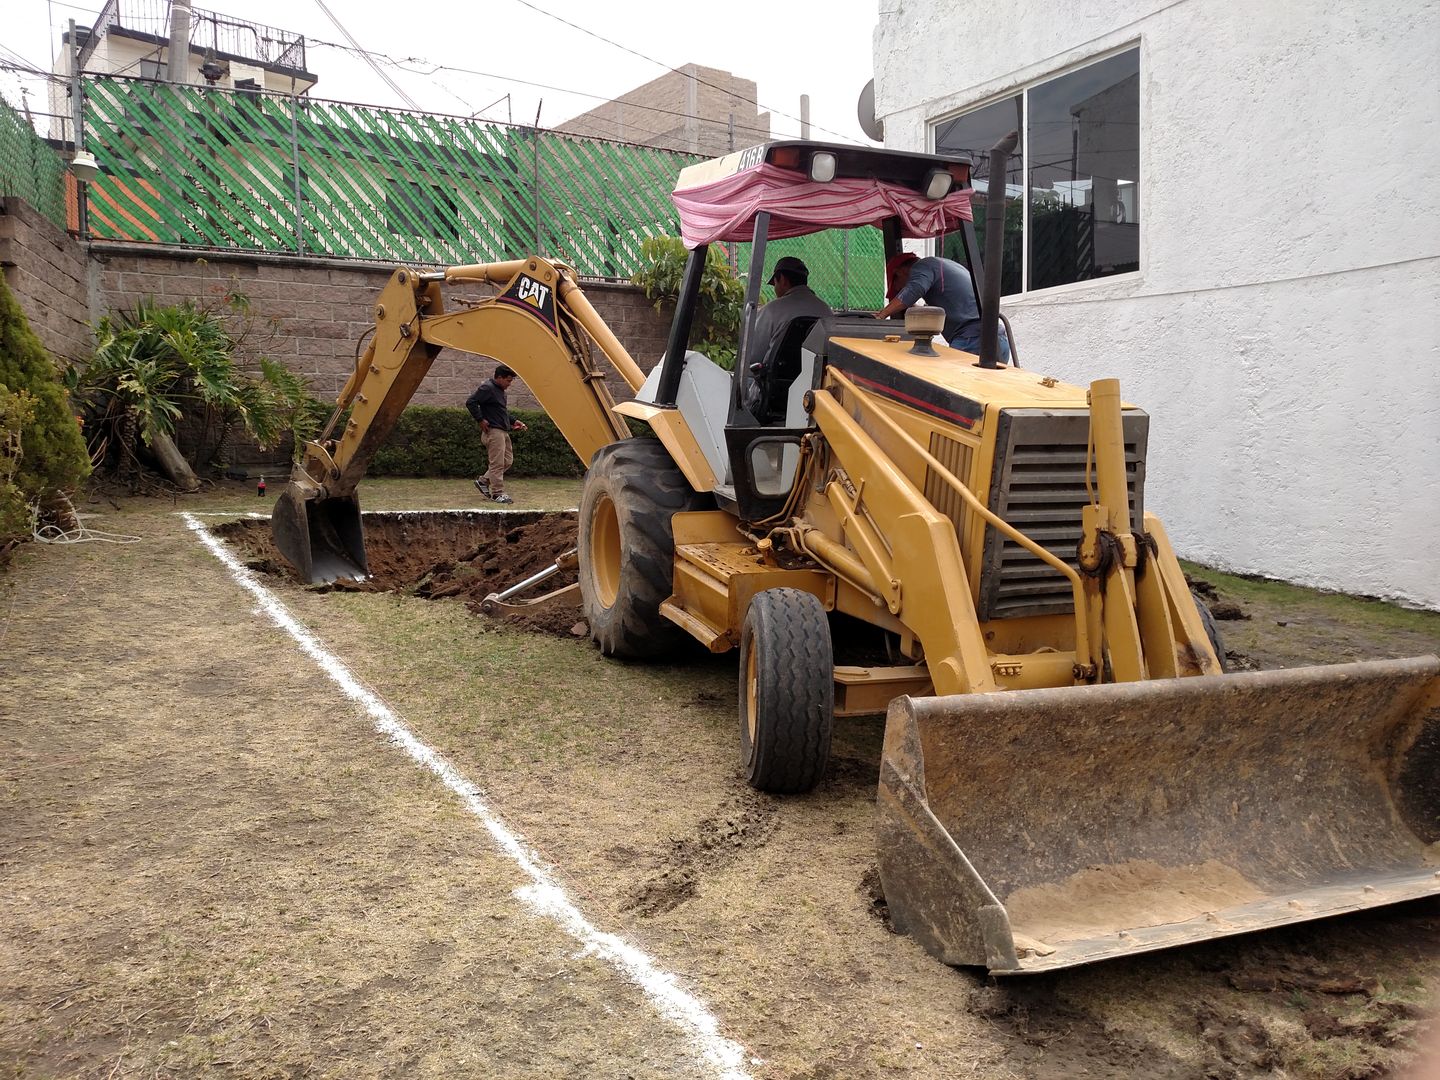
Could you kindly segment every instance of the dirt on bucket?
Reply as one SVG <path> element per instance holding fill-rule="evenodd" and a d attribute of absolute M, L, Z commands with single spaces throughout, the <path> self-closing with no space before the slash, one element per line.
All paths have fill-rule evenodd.
<path fill-rule="evenodd" d="M 398 592 L 427 599 L 459 599 L 479 615 L 484 598 L 516 584 L 555 564 L 559 556 L 576 545 L 578 522 L 574 512 L 481 512 L 461 513 L 369 513 L 364 516 L 365 546 L 370 573 L 364 580 L 342 579 L 315 589 L 374 592 Z M 222 525 L 213 531 L 246 552 L 249 568 L 299 581 L 298 573 L 281 556 L 271 540 L 269 521 L 251 518 Z M 539 632 L 568 636 L 574 632 L 580 615 L 577 595 L 570 601 L 518 615 L 499 616 L 507 623 Z M 529 599 L 574 583 L 578 573 L 573 569 L 559 571 L 514 600 Z"/>

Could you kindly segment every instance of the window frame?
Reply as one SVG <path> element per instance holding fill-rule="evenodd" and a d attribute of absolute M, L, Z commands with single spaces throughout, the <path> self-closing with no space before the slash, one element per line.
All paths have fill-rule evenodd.
<path fill-rule="evenodd" d="M 1024 121 L 1019 144 L 1024 192 L 1022 202 L 1021 291 L 1002 294 L 1006 298 L 1024 298 L 1089 288 L 1115 282 L 1133 282 L 1144 274 L 1146 266 L 1146 239 L 1145 213 L 1137 224 L 1137 270 L 1030 289 L 1031 254 L 1030 115 L 1029 91 L 1075 72 L 1132 51 L 1137 52 L 1137 75 L 1143 72 L 1145 61 L 1142 38 L 1138 37 L 1073 61 L 1039 76 L 1009 85 L 990 94 L 926 120 L 927 151 L 938 154 L 938 133 L 943 125 L 999 102 L 1021 96 Z M 1143 78 L 1140 83 L 1142 92 L 1137 95 L 1137 164 L 1143 156 L 1146 129 Z M 1147 179 L 1149 170 L 1141 168 L 1137 186 L 1137 202 L 1143 208 L 1148 206 Z M 943 254 L 943 237 L 927 240 L 927 252 L 936 255 Z"/>

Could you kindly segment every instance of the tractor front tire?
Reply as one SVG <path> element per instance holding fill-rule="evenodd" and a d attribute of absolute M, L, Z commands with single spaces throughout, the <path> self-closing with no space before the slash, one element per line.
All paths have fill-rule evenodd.
<path fill-rule="evenodd" d="M 685 638 L 684 633 L 660 614 L 659 607 L 672 594 L 674 549 L 672 517 L 675 513 L 704 508 L 708 499 L 694 491 L 658 439 L 632 438 L 603 447 L 594 457 L 585 478 L 579 514 L 579 580 L 583 610 L 592 638 L 604 655 L 629 659 L 653 658 L 673 652 Z"/>
<path fill-rule="evenodd" d="M 1194 601 L 1208 640 L 1217 657 L 1222 672 L 1226 672 L 1228 668 L 1225 647 L 1214 617 L 1207 604 L 1198 595 L 1191 593 Z"/>
<path fill-rule="evenodd" d="M 776 795 L 810 792 L 823 777 L 830 751 L 834 706 L 833 653 L 830 630 L 823 603 L 810 593 L 778 587 L 754 595 L 742 627 L 739 667 L 739 728 L 742 769 L 750 786 Z"/>

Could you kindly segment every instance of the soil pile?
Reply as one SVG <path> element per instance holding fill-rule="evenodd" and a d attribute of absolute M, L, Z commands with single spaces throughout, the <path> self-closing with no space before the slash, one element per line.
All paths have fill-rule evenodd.
<path fill-rule="evenodd" d="M 514 585 L 554 564 L 560 555 L 577 545 L 577 515 L 567 512 L 462 513 L 366 514 L 364 518 L 366 554 L 370 573 L 364 580 L 343 579 L 316 589 L 376 592 L 398 591 L 428 599 L 459 598 L 478 615 L 485 597 Z M 299 579 L 273 545 L 268 521 L 249 519 L 220 526 L 214 531 L 247 552 L 250 569 Z M 578 596 L 572 602 L 505 619 L 529 629 L 569 636 L 579 620 Z M 576 570 L 562 570 L 514 600 L 531 598 L 576 582 Z"/>

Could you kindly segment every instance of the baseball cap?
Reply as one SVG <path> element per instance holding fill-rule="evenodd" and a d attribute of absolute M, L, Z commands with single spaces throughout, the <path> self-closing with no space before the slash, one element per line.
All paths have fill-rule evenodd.
<path fill-rule="evenodd" d="M 799 284 L 805 283 L 808 279 L 808 269 L 806 265 L 801 259 L 791 256 L 784 256 L 777 260 L 767 284 L 774 284 L 776 275 L 783 274 L 793 282 Z"/>
<path fill-rule="evenodd" d="M 886 292 L 887 299 L 894 299 L 899 291 L 899 287 L 895 284 L 896 274 L 900 269 L 918 261 L 919 256 L 911 252 L 902 252 L 893 256 L 886 262 L 885 267 L 887 287 Z"/>

